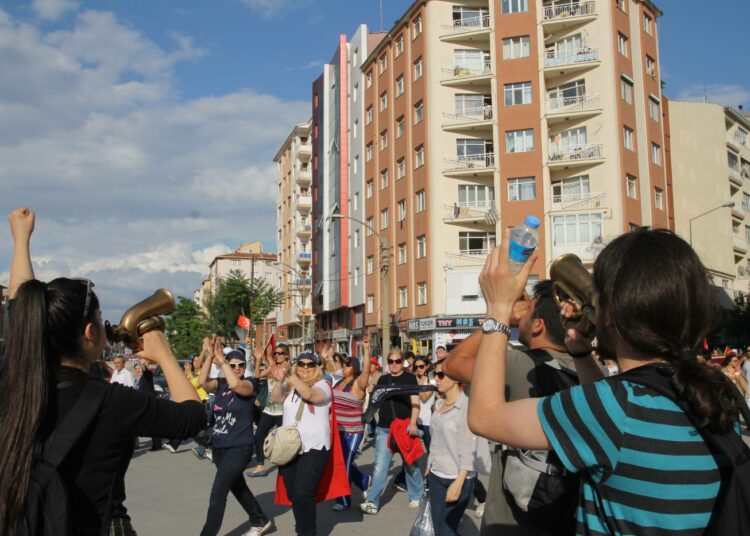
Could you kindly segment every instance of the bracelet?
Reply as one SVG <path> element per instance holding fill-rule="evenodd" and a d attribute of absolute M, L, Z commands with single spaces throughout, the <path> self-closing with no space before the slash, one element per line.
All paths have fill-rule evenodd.
<path fill-rule="evenodd" d="M 581 352 L 577 353 L 569 352 L 568 353 L 571 357 L 575 359 L 579 359 L 584 358 L 590 355 L 591 355 L 592 351 L 590 350 L 588 351 Z"/>

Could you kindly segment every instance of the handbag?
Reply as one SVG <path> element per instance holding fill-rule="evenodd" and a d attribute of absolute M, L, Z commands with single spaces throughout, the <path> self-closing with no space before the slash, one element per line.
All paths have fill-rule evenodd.
<path fill-rule="evenodd" d="M 264 441 L 263 450 L 265 457 L 278 466 L 285 465 L 292 461 L 295 457 L 303 452 L 304 447 L 297 427 L 302 416 L 305 402 L 301 397 L 299 405 L 296 415 L 295 424 L 291 425 L 278 427 L 274 430 L 270 432 Z"/>
<path fill-rule="evenodd" d="M 435 534 L 434 528 L 431 515 L 431 511 L 429 498 L 427 496 L 421 500 L 416 518 L 409 534 L 409 536 L 434 536 Z"/>

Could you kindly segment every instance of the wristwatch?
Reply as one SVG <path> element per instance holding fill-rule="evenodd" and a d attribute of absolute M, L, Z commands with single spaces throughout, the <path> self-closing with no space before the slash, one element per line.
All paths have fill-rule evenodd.
<path fill-rule="evenodd" d="M 488 318 L 483 321 L 482 330 L 483 334 L 489 334 L 495 332 L 499 332 L 503 333 L 507 336 L 510 337 L 511 332 L 510 327 L 506 324 L 500 322 L 493 318 Z"/>

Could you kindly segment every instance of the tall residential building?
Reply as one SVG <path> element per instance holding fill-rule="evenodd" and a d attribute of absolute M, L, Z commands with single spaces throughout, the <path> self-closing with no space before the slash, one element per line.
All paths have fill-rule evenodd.
<path fill-rule="evenodd" d="M 285 296 L 285 302 L 277 316 L 278 340 L 287 342 L 291 347 L 291 355 L 295 356 L 305 348 L 312 344 L 313 322 L 310 297 L 312 282 L 310 271 L 312 252 L 310 242 L 312 231 L 312 198 L 310 192 L 312 181 L 312 170 L 311 120 L 294 127 L 274 158 L 278 169 L 276 226 L 277 230 L 278 268 L 277 276 L 279 287 Z"/>
<path fill-rule="evenodd" d="M 420 351 L 432 350 L 436 344 L 454 344 L 478 327 L 485 308 L 477 279 L 487 253 L 497 244 L 504 229 L 519 224 L 528 213 L 541 218 L 539 252 L 532 281 L 545 277 L 550 262 L 561 253 L 575 252 L 590 266 L 605 242 L 636 225 L 667 227 L 670 223 L 665 166 L 657 24 L 661 11 L 649 0 L 603 0 L 558 2 L 535 0 L 472 1 L 416 0 L 364 61 L 364 218 L 390 245 L 391 272 L 388 284 L 390 332 Z M 365 239 L 365 327 L 381 325 L 378 236 L 369 231 Z"/>
<path fill-rule="evenodd" d="M 675 231 L 690 242 L 709 271 L 714 285 L 721 289 L 719 294 L 722 305 L 731 306 L 736 292 L 749 292 L 750 264 L 749 251 L 750 239 L 750 119 L 739 111 L 716 104 L 668 100 L 671 158 L 675 204 Z"/>
<path fill-rule="evenodd" d="M 312 146 L 313 198 L 313 283 L 312 304 L 316 319 L 316 341 L 320 344 L 333 344 L 337 350 L 357 355 L 364 326 L 364 240 L 365 230 L 363 226 L 364 151 L 363 130 L 365 121 L 363 100 L 364 80 L 360 67 L 370 51 L 385 34 L 370 33 L 365 25 L 361 25 L 349 41 L 345 35 L 339 36 L 339 44 L 330 62 L 324 66 L 322 75 L 313 83 Z"/>

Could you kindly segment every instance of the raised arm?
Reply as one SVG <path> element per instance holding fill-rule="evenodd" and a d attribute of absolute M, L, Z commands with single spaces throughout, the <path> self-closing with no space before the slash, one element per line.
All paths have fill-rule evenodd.
<path fill-rule="evenodd" d="M 8 217 L 13 243 L 13 247 L 9 280 L 8 298 L 13 299 L 17 291 L 21 284 L 27 281 L 35 278 L 32 265 L 30 253 L 30 241 L 35 225 L 35 213 L 24 207 L 13 210 Z"/>
<path fill-rule="evenodd" d="M 365 333 L 362 338 L 363 354 L 363 361 L 361 371 L 352 389 L 355 395 L 360 399 L 364 399 L 369 381 L 369 375 L 371 366 L 370 349 L 370 337 L 368 333 Z"/>
<path fill-rule="evenodd" d="M 199 384 L 208 392 L 215 393 L 218 388 L 218 381 L 215 379 L 208 379 L 213 362 L 214 356 L 213 351 L 208 351 L 202 366 L 199 377 Z M 218 339 L 215 335 L 213 339 L 209 344 L 209 348 L 213 348 Z"/>

